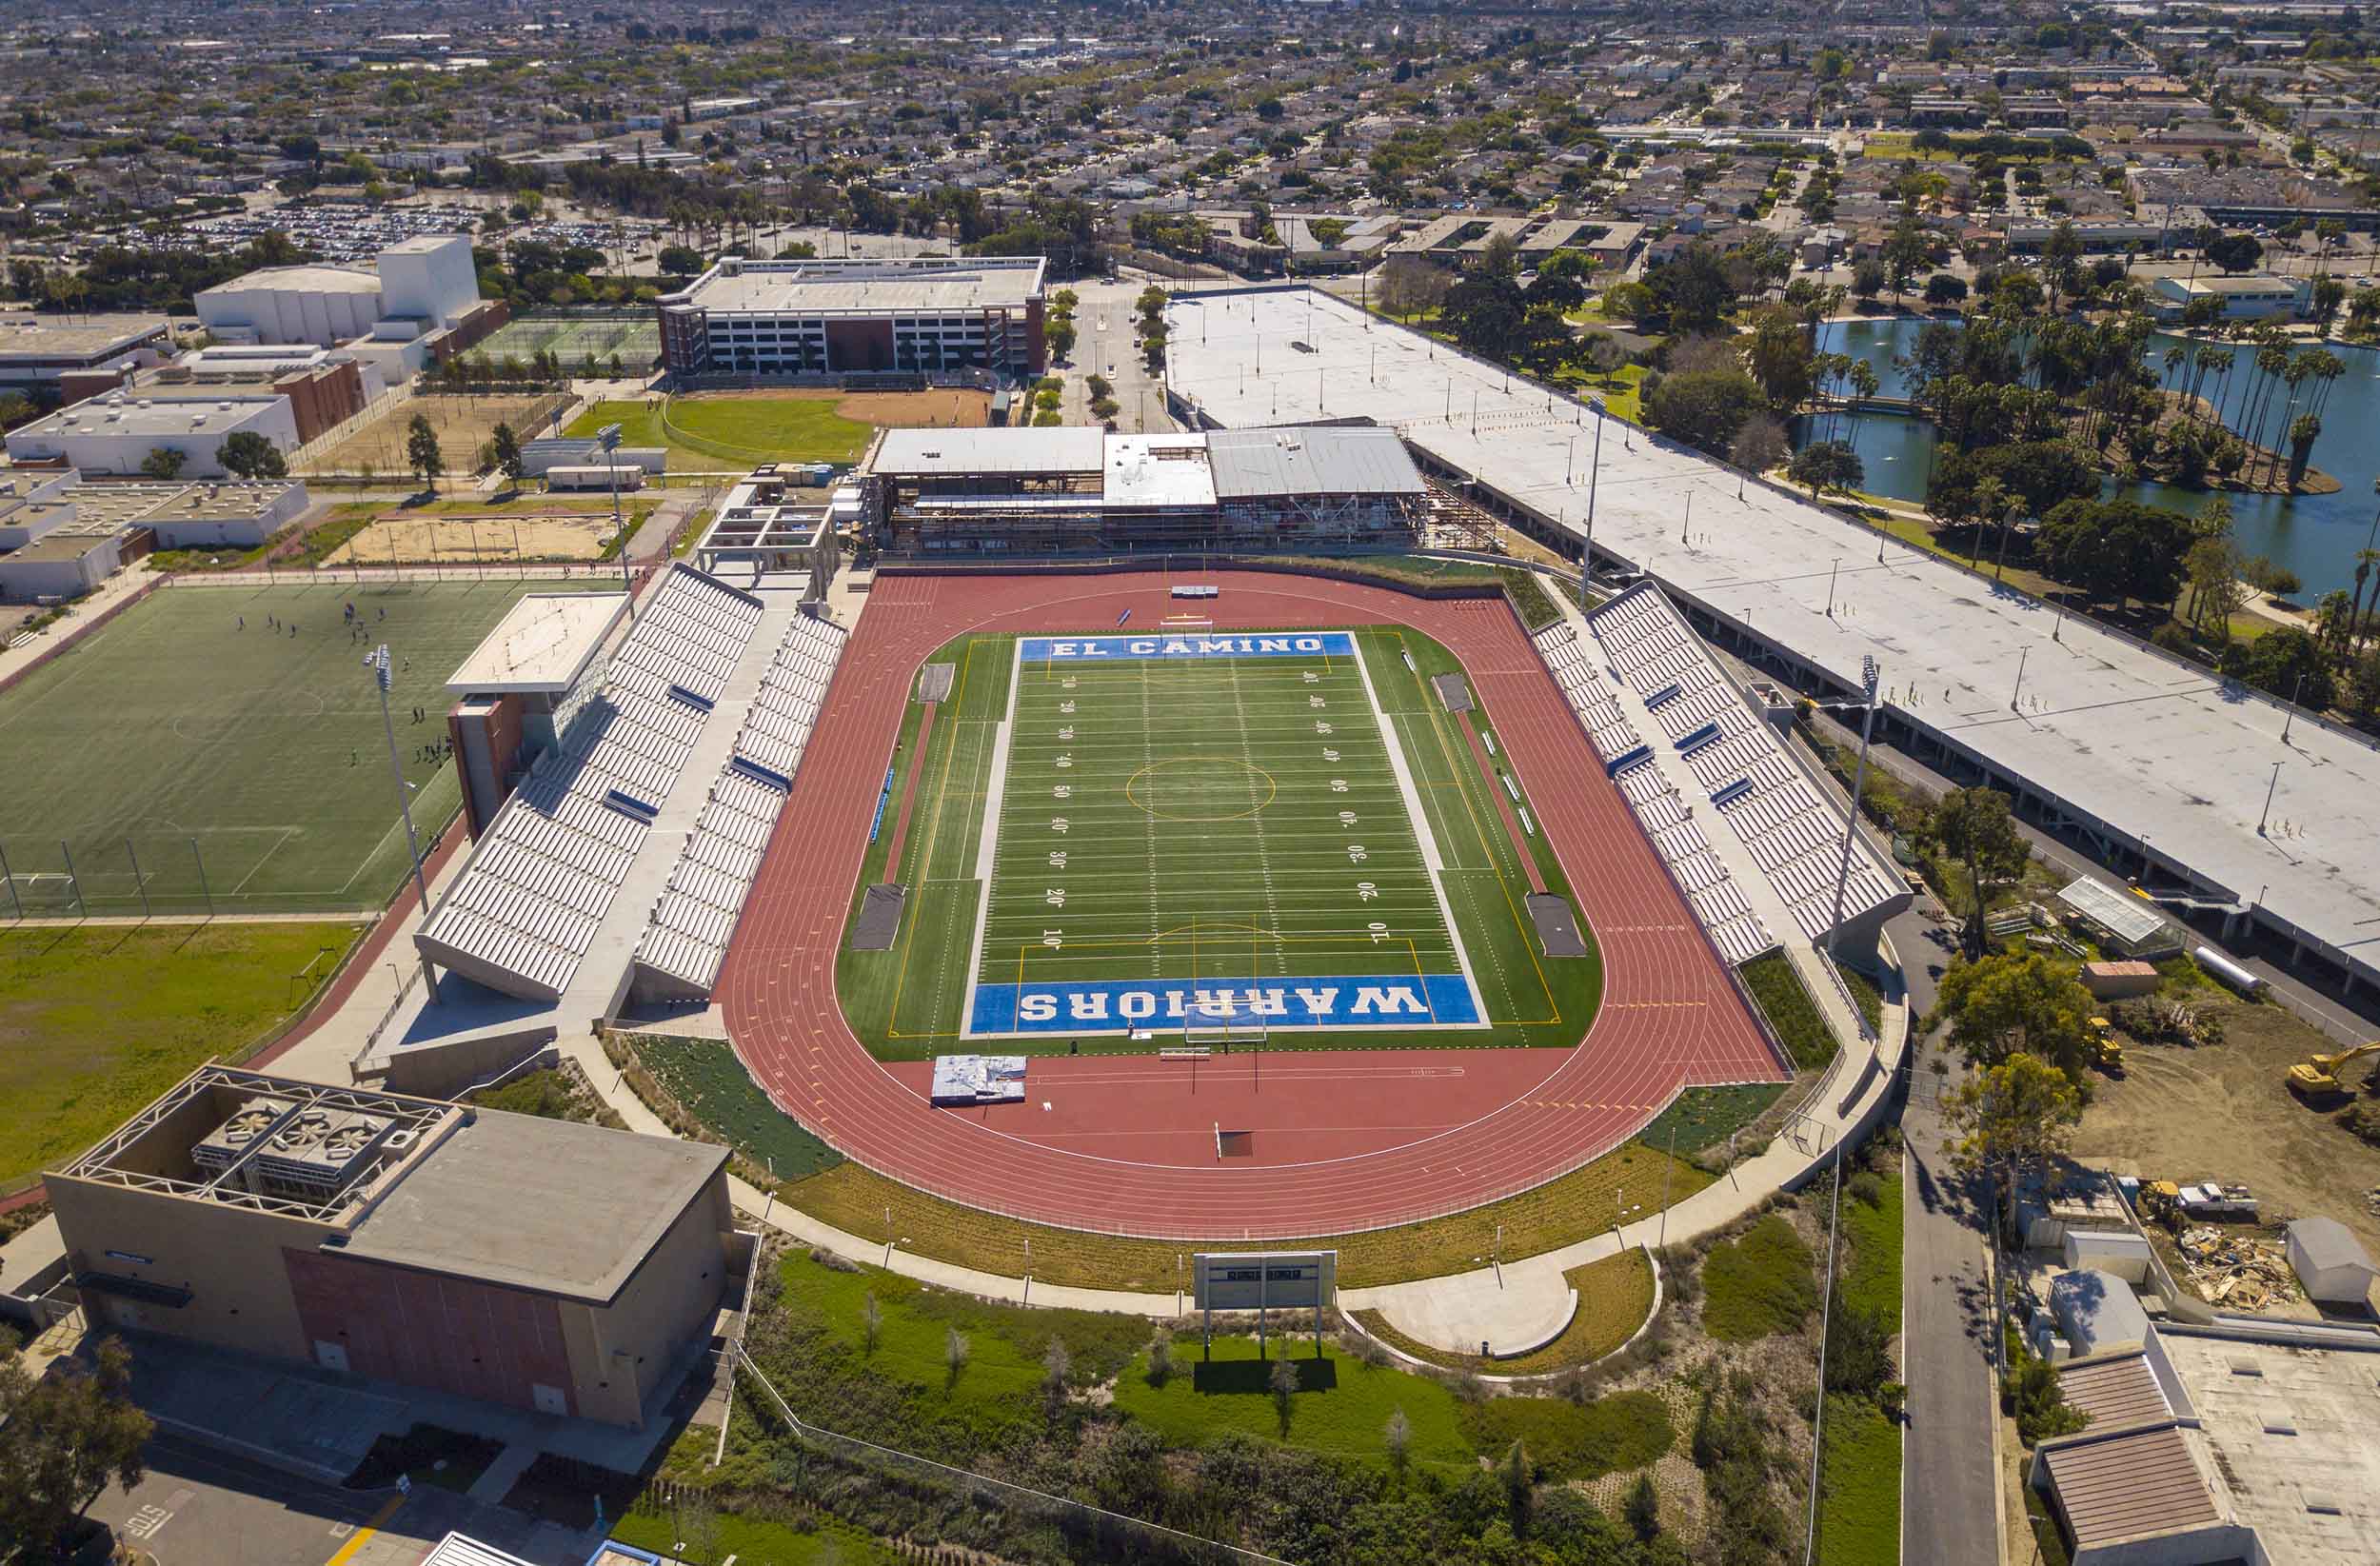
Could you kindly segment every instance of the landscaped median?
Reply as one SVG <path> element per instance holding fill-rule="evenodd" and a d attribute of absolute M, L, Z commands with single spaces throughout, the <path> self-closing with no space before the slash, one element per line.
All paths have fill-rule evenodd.
<path fill-rule="evenodd" d="M 1562 1277 L 1576 1296 L 1576 1310 L 1560 1336 L 1534 1351 L 1505 1358 L 1485 1359 L 1438 1349 L 1394 1328 L 1378 1309 L 1356 1310 L 1351 1315 L 1365 1332 L 1408 1358 L 1446 1369 L 1474 1370 L 1497 1378 L 1545 1376 L 1594 1362 L 1622 1347 L 1649 1319 L 1657 1298 L 1654 1264 L 1644 1250 L 1633 1248 L 1567 1270 Z"/>

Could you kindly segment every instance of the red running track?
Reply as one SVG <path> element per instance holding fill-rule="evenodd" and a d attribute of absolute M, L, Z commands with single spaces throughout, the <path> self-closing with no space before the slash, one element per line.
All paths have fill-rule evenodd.
<path fill-rule="evenodd" d="M 1600 1012 L 1577 1048 L 1276 1053 L 1203 1062 L 1193 1089 L 1188 1066 L 1149 1056 L 1034 1057 L 1024 1104 L 953 1112 L 929 1105 L 922 1064 L 885 1065 L 869 1056 L 841 1014 L 834 970 L 876 801 L 920 664 L 963 632 L 1109 632 L 1127 608 L 1147 628 L 1177 608 L 1160 575 L 880 576 L 842 660 L 785 816 L 765 858 L 719 981 L 718 997 L 738 1053 L 778 1105 L 856 1161 L 907 1184 L 968 1205 L 1064 1227 L 1168 1239 L 1275 1238 L 1356 1231 L 1468 1208 L 1561 1176 L 1631 1137 L 1680 1086 L 1782 1080 L 1786 1074 L 1512 614 L 1500 599 L 1437 601 L 1322 579 L 1219 571 L 1223 596 L 1206 606 L 1219 629 L 1406 624 L 1459 656 L 1557 854 L 1600 948 L 1606 982 Z M 1216 1160 L 1216 1124 L 1255 1132 L 1253 1156 Z"/>

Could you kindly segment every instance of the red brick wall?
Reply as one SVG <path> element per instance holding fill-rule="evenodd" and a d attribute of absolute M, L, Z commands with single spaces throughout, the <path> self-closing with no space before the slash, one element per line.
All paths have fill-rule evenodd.
<path fill-rule="evenodd" d="M 1038 297 L 1027 301 L 1025 316 L 1027 342 L 1027 367 L 1037 376 L 1046 373 L 1049 366 L 1045 326 L 1045 306 L 1043 300 Z M 1029 423 L 1029 419 L 1018 422 Z"/>
<path fill-rule="evenodd" d="M 484 716 L 467 714 L 458 708 L 449 712 L 448 718 L 453 762 L 464 801 L 467 832 L 475 842 L 488 824 L 479 815 L 466 771 L 467 751 L 463 738 L 466 725 L 479 723 L 486 739 L 486 750 L 500 795 L 498 804 L 509 794 L 505 785 L 523 743 L 524 732 L 521 698 L 515 694 L 500 698 Z"/>
<path fill-rule="evenodd" d="M 344 1344 L 352 1374 L 534 1410 L 535 1383 L 559 1388 L 578 1413 L 558 1305 L 549 1297 L 418 1273 L 331 1253 L 282 1250 L 301 1320 L 308 1340 Z"/>
<path fill-rule="evenodd" d="M 290 400 L 300 444 L 308 442 L 364 409 L 364 394 L 359 365 L 349 360 L 313 372 L 296 371 L 272 382 L 272 389 Z"/>

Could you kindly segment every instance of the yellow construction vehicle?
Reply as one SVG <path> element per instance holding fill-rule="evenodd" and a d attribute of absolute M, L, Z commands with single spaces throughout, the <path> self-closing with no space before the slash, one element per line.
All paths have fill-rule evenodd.
<path fill-rule="evenodd" d="M 2170 1180 L 2157 1180 L 2141 1185 L 2139 1204 L 2143 1216 L 2152 1220 L 2172 1226 L 2179 1220 L 2180 1188 L 2176 1182 Z"/>
<path fill-rule="evenodd" d="M 2112 1022 L 2105 1017 L 2095 1016 L 2089 1020 L 2094 1064 L 2103 1071 L 2112 1075 L 2122 1075 L 2124 1068 L 2124 1046 L 2115 1036 Z"/>
<path fill-rule="evenodd" d="M 2344 1096 L 2348 1090 L 2342 1085 L 2341 1075 L 2343 1068 L 2361 1058 L 2380 1052 L 2380 1040 L 2374 1040 L 2340 1052 L 2314 1055 L 2290 1068 L 2287 1076 L 2288 1085 L 2303 1097 L 2313 1100 L 2329 1100 Z"/>

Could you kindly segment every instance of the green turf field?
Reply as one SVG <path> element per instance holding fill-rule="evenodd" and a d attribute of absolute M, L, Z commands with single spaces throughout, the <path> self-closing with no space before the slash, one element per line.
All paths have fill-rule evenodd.
<path fill-rule="evenodd" d="M 664 402 L 609 401 L 597 403 L 566 427 L 568 435 L 591 435 L 607 424 L 621 424 L 623 444 L 629 446 L 668 446 L 671 470 L 705 470 L 724 465 L 749 466 L 764 462 L 851 462 L 860 455 L 874 426 L 838 414 L 836 398 L 731 397 L 675 397 Z"/>
<path fill-rule="evenodd" d="M 72 1158 L 210 1057 L 239 1058 L 330 979 L 364 926 L 351 923 L 271 921 L 242 923 L 57 926 L 23 925 L 0 930 L 0 1188 Z"/>
<path fill-rule="evenodd" d="M 887 1059 L 954 1052 L 970 1018 L 1002 1050 L 1151 1048 L 1182 1041 L 1186 1019 L 1127 1014 L 1124 991 L 1171 985 L 1237 993 L 1324 978 L 1407 984 L 1427 1008 L 1384 1030 L 1335 1011 L 1336 1025 L 1266 1022 L 1275 1045 L 1571 1044 L 1581 1035 L 1600 994 L 1597 959 L 1545 959 L 1522 905 L 1529 879 L 1464 727 L 1492 734 L 1491 714 L 1450 715 L 1424 680 L 1458 666 L 1439 644 L 1399 627 L 1355 632 L 1361 662 L 1342 656 L 1141 660 L 1103 667 L 1019 662 L 1013 637 L 962 637 L 935 657 L 957 665 L 954 687 L 919 755 L 920 704 L 912 701 L 902 731 L 893 800 L 861 881 L 900 880 L 911 892 L 893 949 L 843 954 L 838 987 L 860 1036 Z M 1059 1031 L 1007 1040 L 1036 1022 L 1026 1003 L 1044 985 L 1068 989 Z M 918 780 L 898 869 L 883 866 L 911 770 Z M 1555 892 L 1567 891 L 1540 837 L 1525 842 Z M 996 788 L 998 828 L 985 880 L 984 843 Z M 1460 1025 L 1459 1004 L 1476 1004 L 1486 1025 Z M 1112 1009 L 1073 998 L 1081 990 L 1106 990 Z M 970 1013 L 970 978 L 982 993 Z"/>
<path fill-rule="evenodd" d="M 446 741 L 446 678 L 522 591 L 518 578 L 481 581 L 359 586 L 330 583 L 162 588 L 0 696 L 0 850 L 10 862 L 7 883 L 29 917 L 77 913 L 69 859 L 89 913 L 140 913 L 144 885 L 155 908 L 248 912 L 371 909 L 384 905 L 408 871 L 377 695 L 362 656 L 384 640 L 397 661 L 389 706 L 424 842 L 460 808 L 452 769 L 424 750 Z M 352 602 L 365 635 L 351 640 L 342 611 Z"/>

